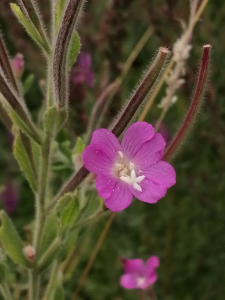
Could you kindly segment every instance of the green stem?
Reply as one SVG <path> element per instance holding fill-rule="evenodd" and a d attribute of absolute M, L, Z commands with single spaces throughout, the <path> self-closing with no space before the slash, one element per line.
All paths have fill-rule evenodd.
<path fill-rule="evenodd" d="M 41 165 L 39 177 L 38 194 L 36 198 L 36 220 L 33 244 L 36 250 L 36 258 L 33 269 L 30 273 L 30 300 L 38 300 L 40 275 L 39 277 L 38 273 L 38 267 L 37 263 L 39 256 L 40 243 L 44 226 L 45 220 L 45 202 L 47 187 L 49 170 L 49 166 L 51 150 L 51 142 L 53 135 L 46 135 L 42 146 L 41 153 Z"/>
<path fill-rule="evenodd" d="M 4 282 L 2 282 L 0 286 L 1 288 L 1 290 L 5 300 L 11 300 L 13 299 L 7 283 L 5 280 Z"/>
<path fill-rule="evenodd" d="M 47 300 L 51 299 L 51 297 L 50 297 L 54 291 L 56 280 L 58 275 L 58 271 L 59 265 L 58 260 L 55 260 L 53 263 L 53 264 L 51 272 L 50 278 L 45 295 L 44 296 L 43 300 Z M 53 300 L 54 298 L 52 296 Z"/>

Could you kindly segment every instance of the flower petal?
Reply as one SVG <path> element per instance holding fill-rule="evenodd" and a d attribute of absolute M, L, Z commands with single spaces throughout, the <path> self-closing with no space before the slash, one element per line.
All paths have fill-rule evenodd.
<path fill-rule="evenodd" d="M 161 134 L 157 133 L 156 133 L 150 141 L 145 142 L 139 150 L 132 159 L 132 162 L 142 171 L 146 168 L 147 168 L 159 162 L 162 158 L 164 150 L 166 143 L 164 139 Z"/>
<path fill-rule="evenodd" d="M 126 275 L 122 275 L 120 279 L 120 285 L 125 288 L 128 289 L 133 289 L 137 288 L 137 285 L 135 276 L 131 274 L 124 274 Z"/>
<path fill-rule="evenodd" d="M 134 273 L 140 275 L 140 276 L 144 274 L 145 270 L 145 265 L 143 261 L 144 260 L 138 259 L 133 259 L 131 260 L 125 259 L 123 260 L 123 264 L 125 272 L 126 273 Z"/>
<path fill-rule="evenodd" d="M 155 133 L 155 131 L 152 125 L 145 122 L 136 122 L 129 127 L 125 133 L 121 143 L 122 151 L 129 161 L 130 160 L 131 160 L 139 150 L 145 142 L 151 140 Z"/>
<path fill-rule="evenodd" d="M 159 258 L 157 256 L 153 256 L 149 258 L 146 263 L 147 271 L 148 273 L 148 271 L 150 272 L 151 270 L 156 268 L 159 267 Z"/>
<path fill-rule="evenodd" d="M 168 188 L 172 186 L 176 183 L 176 174 L 174 168 L 168 163 L 164 161 L 160 161 L 160 162 L 144 170 L 144 174 L 146 177 L 147 178 L 153 181 L 158 182 Z"/>
<path fill-rule="evenodd" d="M 99 173 L 95 182 L 96 187 L 98 191 L 99 196 L 103 198 L 104 199 L 106 199 L 110 197 L 113 189 L 115 189 L 115 186 L 118 180 L 116 178 L 104 175 L 101 173 Z"/>
<path fill-rule="evenodd" d="M 148 282 L 149 284 L 153 284 L 157 279 L 157 275 L 155 271 L 155 267 L 156 269 L 159 265 L 159 258 L 157 256 L 153 256 L 151 257 L 147 260 L 146 265 L 148 277 Z"/>
<path fill-rule="evenodd" d="M 111 193 L 110 197 L 106 199 L 104 203 L 106 207 L 110 209 L 111 211 L 116 212 L 121 211 L 128 207 L 131 203 L 133 198 L 133 196 L 129 188 L 129 186 L 121 181 L 117 181 L 117 182 L 114 188 Z"/>
<path fill-rule="evenodd" d="M 106 129 L 101 128 L 94 131 L 92 135 L 91 144 L 95 145 L 95 148 L 104 152 L 110 159 L 115 160 L 118 154 L 118 151 L 121 151 L 121 147 L 118 140 L 114 134 L 110 131 Z"/>
<path fill-rule="evenodd" d="M 113 163 L 106 154 L 102 151 L 95 148 L 94 145 L 90 145 L 86 147 L 82 155 L 83 161 L 83 163 L 86 169 L 95 174 L 103 173 L 106 174 L 110 174 L 110 170 L 112 169 L 112 165 Z"/>
<path fill-rule="evenodd" d="M 146 176 L 144 180 L 140 183 L 141 189 L 142 187 L 142 192 L 140 192 L 130 187 L 131 190 L 133 195 L 138 199 L 145 202 L 151 203 L 155 203 L 159 200 L 165 196 L 167 189 L 176 183 L 176 175 L 175 171 L 171 165 L 163 161 L 162 161 L 144 171 L 143 175 L 145 175 Z"/>

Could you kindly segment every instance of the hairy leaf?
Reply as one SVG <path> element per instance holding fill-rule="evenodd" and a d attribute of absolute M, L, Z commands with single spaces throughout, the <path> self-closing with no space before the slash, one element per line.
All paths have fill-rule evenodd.
<path fill-rule="evenodd" d="M 27 260 L 24 255 L 23 250 L 23 244 L 13 224 L 6 213 L 2 210 L 0 213 L 1 222 L 2 224 L 0 228 L 0 239 L 4 246 L 4 248 L 8 256 L 16 263 L 25 267 L 30 268 L 29 262 Z"/>

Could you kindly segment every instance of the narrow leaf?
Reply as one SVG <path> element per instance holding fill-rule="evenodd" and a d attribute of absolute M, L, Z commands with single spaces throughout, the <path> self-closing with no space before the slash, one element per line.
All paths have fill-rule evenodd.
<path fill-rule="evenodd" d="M 61 221 L 63 226 L 66 226 L 71 227 L 74 223 L 78 216 L 79 210 L 79 203 L 77 198 L 73 197 L 65 209 L 62 211 L 61 216 Z"/>
<path fill-rule="evenodd" d="M 14 141 L 14 145 L 13 150 L 14 155 L 19 165 L 21 170 L 24 174 L 30 185 L 33 190 L 36 191 L 37 189 L 37 187 L 35 177 L 32 166 L 30 165 L 30 161 L 29 159 L 20 135 L 17 135 Z"/>
<path fill-rule="evenodd" d="M 69 49 L 68 60 L 68 65 L 69 71 L 76 60 L 77 57 L 80 51 L 81 44 L 80 43 L 80 39 L 76 31 L 73 35 L 70 45 Z"/>
<path fill-rule="evenodd" d="M 29 91 L 30 90 L 32 85 L 34 81 L 34 74 L 31 74 L 24 80 L 23 85 L 23 94 L 26 95 Z"/>
<path fill-rule="evenodd" d="M 56 239 L 58 231 L 59 225 L 59 220 L 54 210 L 52 213 L 48 214 L 44 227 L 43 232 L 43 236 L 41 242 L 40 253 L 40 257 L 42 257 L 49 247 L 53 242 Z"/>
<path fill-rule="evenodd" d="M 73 150 L 73 154 L 82 154 L 85 148 L 85 145 L 83 141 L 80 137 L 78 137 L 76 143 L 76 144 Z"/>
<path fill-rule="evenodd" d="M 50 53 L 49 45 L 44 41 L 38 31 L 34 25 L 23 13 L 19 7 L 15 4 L 12 3 L 10 4 L 11 8 L 21 24 L 25 29 L 27 32 L 40 47 L 48 54 Z"/>
<path fill-rule="evenodd" d="M 23 253 L 23 244 L 13 224 L 7 215 L 4 211 L 0 211 L 0 217 L 2 225 L 1 224 L 0 231 L 0 239 L 8 256 L 16 263 L 20 265 L 24 266 L 28 268 L 30 267 L 29 263 L 26 259 Z"/>
<path fill-rule="evenodd" d="M 42 20 L 40 16 L 40 12 L 38 12 L 38 9 L 35 2 L 31 0 L 17 0 L 17 1 L 22 9 L 23 12 L 26 17 L 31 20 L 31 21 L 37 29 L 50 53 L 50 48 L 49 43 L 46 37 L 46 32 L 45 34 L 44 26 Z"/>

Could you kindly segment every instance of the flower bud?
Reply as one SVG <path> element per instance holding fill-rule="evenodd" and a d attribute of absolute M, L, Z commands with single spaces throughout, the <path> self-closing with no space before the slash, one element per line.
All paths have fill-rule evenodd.
<path fill-rule="evenodd" d="M 24 247 L 23 251 L 25 256 L 29 262 L 33 262 L 35 257 L 35 253 L 36 255 L 34 247 L 30 245 L 28 245 Z"/>
<path fill-rule="evenodd" d="M 11 60 L 11 64 L 14 75 L 17 79 L 20 79 L 23 73 L 24 69 L 24 58 L 22 54 L 19 53 Z"/>

